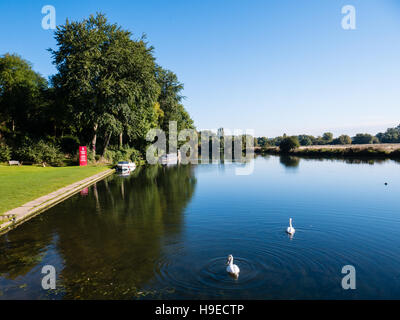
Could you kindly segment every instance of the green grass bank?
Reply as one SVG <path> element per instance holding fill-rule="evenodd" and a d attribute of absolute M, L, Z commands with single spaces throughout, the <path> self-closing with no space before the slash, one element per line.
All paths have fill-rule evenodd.
<path fill-rule="evenodd" d="M 0 165 L 0 215 L 12 209 L 22 205 L 30 201 L 50 193 L 68 185 L 89 177 L 110 168 L 110 166 L 93 166 L 81 167 L 77 166 L 71 167 L 48 167 L 26 166 L 4 166 Z"/>

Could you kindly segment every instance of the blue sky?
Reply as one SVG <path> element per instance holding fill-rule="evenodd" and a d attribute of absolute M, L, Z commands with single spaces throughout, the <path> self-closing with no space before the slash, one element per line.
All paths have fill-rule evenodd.
<path fill-rule="evenodd" d="M 317 135 L 329 130 L 335 134 L 365 132 L 375 133 L 400 122 L 400 0 L 315 0 L 213 1 L 209 0 L 197 1 L 170 0 L 90 1 L 2 1 L 0 3 L 0 16 L 2 28 L 0 35 L 0 55 L 9 52 L 17 53 L 34 64 L 34 69 L 47 77 L 55 72 L 47 47 L 56 48 L 52 30 L 42 30 L 41 23 L 42 18 L 41 7 L 52 4 L 56 9 L 56 24 L 63 24 L 66 18 L 80 20 L 97 11 L 105 13 L 111 22 L 116 22 L 136 36 L 146 33 L 150 44 L 155 47 L 155 55 L 159 64 L 175 72 L 185 85 L 185 106 L 193 118 L 198 129 L 215 129 L 219 127 L 234 129 L 254 129 L 257 136 L 270 136 L 305 133 Z M 341 7 L 350 4 L 356 8 L 356 30 L 343 30 L 341 26 Z"/>

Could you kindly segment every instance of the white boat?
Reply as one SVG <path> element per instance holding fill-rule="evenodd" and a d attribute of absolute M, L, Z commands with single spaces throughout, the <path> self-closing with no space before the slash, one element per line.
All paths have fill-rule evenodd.
<path fill-rule="evenodd" d="M 127 161 L 119 161 L 117 165 L 117 170 L 123 173 L 129 173 L 135 170 L 136 166 L 135 163 Z"/>
<path fill-rule="evenodd" d="M 160 157 L 159 162 L 164 165 L 172 164 L 176 164 L 180 162 L 181 155 L 179 150 L 178 153 L 173 153 L 165 154 Z"/>

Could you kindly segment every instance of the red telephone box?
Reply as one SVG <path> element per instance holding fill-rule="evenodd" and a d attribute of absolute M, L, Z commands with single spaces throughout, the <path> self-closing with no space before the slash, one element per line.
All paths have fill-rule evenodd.
<path fill-rule="evenodd" d="M 80 146 L 79 149 L 79 165 L 82 166 L 86 166 L 87 164 L 87 147 L 85 146 Z"/>

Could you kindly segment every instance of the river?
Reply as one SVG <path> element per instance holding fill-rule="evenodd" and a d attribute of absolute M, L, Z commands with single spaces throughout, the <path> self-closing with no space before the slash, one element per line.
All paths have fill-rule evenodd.
<path fill-rule="evenodd" d="M 129 177 L 111 176 L 46 211 L 6 234 L 0 237 L 0 299 L 372 299 L 400 299 L 400 167 L 397 161 L 322 160 L 267 156 L 254 159 L 254 171 L 248 175 L 235 175 L 235 169 L 243 164 L 208 164 L 185 166 L 152 166 L 139 168 Z M 344 265 L 354 266 L 356 273 L 356 290 L 343 290 L 341 283 L 344 276 L 341 271 Z M 44 290 L 41 283 L 44 276 L 41 272 L 44 265 L 53 265 L 56 271 L 56 289 Z M 231 254 L 241 271 L 238 279 L 231 278 L 225 271 L 226 257 Z M 292 217 L 296 233 L 290 238 L 284 231 Z"/>

